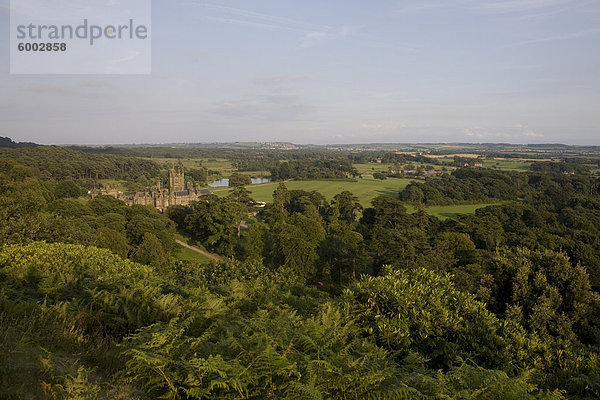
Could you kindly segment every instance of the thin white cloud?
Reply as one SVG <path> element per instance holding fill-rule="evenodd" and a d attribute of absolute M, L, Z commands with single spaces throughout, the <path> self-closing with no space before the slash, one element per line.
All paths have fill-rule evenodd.
<path fill-rule="evenodd" d="M 540 10 L 572 4 L 575 4 L 579 1 L 573 0 L 505 0 L 501 1 L 480 1 L 476 2 L 481 9 L 493 12 L 502 13 L 517 13 Z"/>
<path fill-rule="evenodd" d="M 487 135 L 487 133 L 475 128 L 465 128 L 464 131 L 465 135 L 469 137 L 473 137 L 478 139 L 482 139 L 486 137 Z"/>
<path fill-rule="evenodd" d="M 594 35 L 600 33 L 600 28 L 595 28 L 593 29 L 583 30 L 581 31 L 548 36 L 546 37 L 528 40 L 511 44 L 506 47 L 509 47 L 519 46 L 538 43 L 558 41 L 571 40 Z"/>
<path fill-rule="evenodd" d="M 564 14 L 574 9 L 581 8 L 585 7 L 589 5 L 597 4 L 597 0 L 580 0 L 576 1 L 566 1 L 562 4 L 557 4 L 553 6 L 538 9 L 528 10 L 527 12 L 523 12 L 516 16 L 517 19 L 524 19 L 547 18 L 550 16 L 558 14 Z"/>
<path fill-rule="evenodd" d="M 371 96 L 374 98 L 379 99 L 384 99 L 391 98 L 397 95 L 397 93 L 393 92 L 381 92 L 377 93 L 375 93 Z"/>
<path fill-rule="evenodd" d="M 407 4 L 404 2 L 400 5 L 395 8 L 396 13 L 415 13 L 419 12 L 428 11 L 444 7 L 452 6 L 452 2 L 432 1 L 429 2 L 425 1 L 416 1 L 412 4 Z"/>
<path fill-rule="evenodd" d="M 282 25 L 278 24 L 273 24 L 256 21 L 244 20 L 233 18 L 228 18 L 209 16 L 202 16 L 201 19 L 203 20 L 216 22 L 245 27 L 265 29 L 272 30 L 281 30 L 299 32 L 304 32 L 303 30 L 295 28 L 291 26 Z"/>
<path fill-rule="evenodd" d="M 313 47 L 314 45 L 320 41 L 325 39 L 331 35 L 323 32 L 311 32 L 304 37 L 304 39 L 301 44 L 300 47 L 305 48 Z"/>
<path fill-rule="evenodd" d="M 217 16 L 203 16 L 203 18 L 225 23 L 251 27 L 295 31 L 305 33 L 309 33 L 315 31 L 332 31 L 335 29 L 330 26 L 310 23 L 293 19 L 232 7 L 209 3 L 189 1 L 180 4 L 205 9 L 217 13 Z"/>
<path fill-rule="evenodd" d="M 279 86 L 300 81 L 304 81 L 312 78 L 312 76 L 307 74 L 292 74 L 288 75 L 277 75 L 260 78 L 254 80 L 253 83 L 260 86 Z"/>
<path fill-rule="evenodd" d="M 359 126 L 361 130 L 386 133 L 390 132 L 397 131 L 406 127 L 404 124 L 396 123 L 364 123 Z"/>
<path fill-rule="evenodd" d="M 122 57 L 123 58 L 116 59 L 111 61 L 112 64 L 116 64 L 125 62 L 133 60 L 138 57 L 141 53 L 138 51 L 134 51 L 136 52 L 132 52 L 126 56 Z"/>
<path fill-rule="evenodd" d="M 404 2 L 395 10 L 400 13 L 410 13 L 427 12 L 437 9 L 466 9 L 474 12 L 478 12 L 494 14 L 515 14 L 549 12 L 555 12 L 559 10 L 566 11 L 572 8 L 580 7 L 583 3 L 590 4 L 593 2 L 584 2 L 581 0 L 481 0 L 432 0 L 426 1 L 414 0 L 411 2 Z"/>
<path fill-rule="evenodd" d="M 111 89 L 116 87 L 112 84 L 107 82 L 98 81 L 86 80 L 88 81 L 83 81 L 79 83 L 79 86 L 86 88 L 107 89 Z"/>
<path fill-rule="evenodd" d="M 236 118 L 266 120 L 274 121 L 277 120 L 294 120 L 314 110 L 313 108 L 299 97 L 294 95 L 269 95 L 265 96 L 258 96 L 248 99 L 236 100 L 214 103 L 209 110 L 215 114 L 219 114 L 231 118 Z"/>
<path fill-rule="evenodd" d="M 529 137 L 536 137 L 540 138 L 545 136 L 544 134 L 538 133 L 531 130 L 524 132 L 523 135 Z"/>
<path fill-rule="evenodd" d="M 104 88 L 106 86 L 91 86 L 89 81 L 81 84 L 75 85 L 63 85 L 41 84 L 31 85 L 24 87 L 25 91 L 38 94 L 43 94 L 67 96 L 87 97 L 90 98 L 105 95 L 97 89 Z"/>
<path fill-rule="evenodd" d="M 194 1 L 183 1 L 181 5 L 203 9 L 207 12 L 198 18 L 202 20 L 210 21 L 244 27 L 271 30 L 276 30 L 301 33 L 302 37 L 299 44 L 300 48 L 309 48 L 326 39 L 350 37 L 369 46 L 402 50 L 410 49 L 409 47 L 398 43 L 390 44 L 376 38 L 357 33 L 363 26 L 339 26 L 314 23 L 268 14 L 232 7 L 209 3 Z"/>
<path fill-rule="evenodd" d="M 482 127 L 477 127 L 465 128 L 463 131 L 465 136 L 479 140 L 491 140 L 489 141 L 512 139 L 514 140 L 530 138 L 542 138 L 546 135 L 535 131 L 520 124 L 513 124 L 513 126 L 496 129 L 489 129 Z"/>

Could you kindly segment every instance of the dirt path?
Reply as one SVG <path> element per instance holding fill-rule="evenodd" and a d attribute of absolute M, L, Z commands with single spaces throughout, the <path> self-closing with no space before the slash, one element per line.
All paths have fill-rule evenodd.
<path fill-rule="evenodd" d="M 218 261 L 222 260 L 222 257 L 219 256 L 205 251 L 192 246 L 185 243 L 179 240 L 176 240 L 176 243 L 191 250 L 203 255 L 213 260 Z"/>

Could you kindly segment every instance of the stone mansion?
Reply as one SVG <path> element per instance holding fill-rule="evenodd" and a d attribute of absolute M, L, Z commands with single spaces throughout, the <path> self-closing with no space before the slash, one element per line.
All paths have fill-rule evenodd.
<path fill-rule="evenodd" d="M 162 212 L 168 207 L 174 205 L 188 205 L 192 202 L 198 200 L 202 195 L 206 195 L 212 192 L 208 189 L 201 189 L 197 187 L 193 189 L 188 188 L 185 182 L 185 178 L 183 168 L 178 168 L 174 167 L 169 170 L 169 188 L 164 188 L 159 180 L 156 186 L 140 192 L 126 194 L 113 188 L 98 189 L 91 191 L 92 197 L 99 195 L 109 195 L 121 200 L 130 205 L 138 204 L 141 205 L 149 205 L 155 207 Z"/>

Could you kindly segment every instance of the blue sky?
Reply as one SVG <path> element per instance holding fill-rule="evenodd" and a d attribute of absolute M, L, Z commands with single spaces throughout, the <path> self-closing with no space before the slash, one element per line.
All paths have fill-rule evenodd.
<path fill-rule="evenodd" d="M 0 0 L 0 134 L 21 141 L 63 144 L 96 144 L 242 141 L 288 141 L 299 143 L 430 142 L 484 142 L 600 144 L 600 0 L 455 0 L 363 1 L 347 0 L 211 1 L 152 1 L 152 75 L 9 75 L 9 0 Z"/>

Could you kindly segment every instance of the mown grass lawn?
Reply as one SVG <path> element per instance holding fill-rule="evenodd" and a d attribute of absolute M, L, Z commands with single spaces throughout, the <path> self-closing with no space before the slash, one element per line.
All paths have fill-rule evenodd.
<path fill-rule="evenodd" d="M 378 180 L 371 178 L 363 178 L 356 181 L 313 180 L 301 181 L 289 181 L 284 183 L 289 190 L 295 190 L 316 191 L 324 195 L 327 200 L 331 201 L 335 195 L 348 190 L 358 197 L 360 203 L 365 207 L 370 206 L 372 199 L 380 195 L 385 195 L 397 198 L 399 191 L 407 186 L 411 179 L 389 178 L 385 180 Z M 279 182 L 271 182 L 264 184 L 246 186 L 252 192 L 252 196 L 255 200 L 265 202 L 271 202 L 273 193 Z M 215 189 L 215 194 L 222 196 L 228 195 L 229 189 Z"/>
<path fill-rule="evenodd" d="M 433 215 L 442 220 L 449 219 L 447 218 L 455 219 L 462 214 L 474 214 L 477 209 L 482 208 L 493 205 L 499 205 L 505 202 L 499 202 L 497 203 L 488 203 L 466 204 L 453 205 L 437 206 L 430 206 L 425 209 L 428 214 Z"/>
<path fill-rule="evenodd" d="M 381 172 L 389 170 L 395 164 L 389 163 L 361 163 L 363 164 L 356 163 L 352 166 L 359 171 L 363 175 L 367 174 L 371 174 L 375 172 Z"/>
<path fill-rule="evenodd" d="M 361 178 L 357 182 L 347 181 L 321 181 L 317 180 L 299 181 L 289 181 L 284 183 L 289 190 L 295 190 L 316 191 L 324 195 L 327 200 L 331 201 L 335 195 L 347 190 L 357 196 L 363 207 L 370 207 L 373 199 L 380 195 L 386 195 L 397 199 L 399 191 L 404 188 L 412 181 L 411 179 L 389 178 L 383 181 L 370 178 Z M 443 220 L 450 218 L 455 219 L 462 214 L 474 214 L 477 209 L 493 205 L 503 204 L 504 202 L 489 203 L 482 203 L 435 206 L 426 207 L 426 212 Z M 272 195 L 279 182 L 271 182 L 264 184 L 247 186 L 255 200 L 265 202 L 272 202 Z M 226 196 L 229 192 L 229 188 L 217 188 L 213 192 L 220 196 Z M 414 207 L 409 203 L 405 203 L 408 212 L 414 212 Z"/>
<path fill-rule="evenodd" d="M 495 168 L 499 170 L 510 171 L 527 171 L 532 162 L 527 162 L 523 161 L 506 159 L 485 159 L 487 160 L 482 160 L 484 167 L 489 168 Z"/>
<path fill-rule="evenodd" d="M 375 172 L 383 172 L 387 171 L 395 165 L 392 163 L 363 163 L 361 164 L 353 164 L 353 167 L 357 169 L 362 175 L 371 175 Z M 418 168 L 423 168 L 427 169 L 432 168 L 437 169 L 441 169 L 445 167 L 450 173 L 452 169 L 442 165 L 438 165 L 431 163 L 409 162 L 404 163 L 398 163 L 403 170 L 409 163 L 413 165 L 415 169 Z"/>

